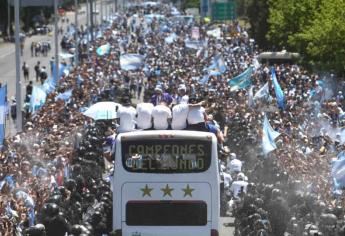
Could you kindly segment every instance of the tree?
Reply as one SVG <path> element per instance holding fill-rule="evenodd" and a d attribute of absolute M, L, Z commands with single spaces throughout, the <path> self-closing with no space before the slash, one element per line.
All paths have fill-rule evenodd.
<path fill-rule="evenodd" d="M 342 0 L 323 0 L 320 6 L 320 11 L 316 13 L 309 27 L 305 27 L 301 33 L 295 35 L 295 40 L 302 43 L 307 46 L 305 50 L 306 52 L 307 58 L 319 66 L 319 69 L 334 70 L 340 74 L 344 74 L 345 70 L 345 2 Z"/>
<path fill-rule="evenodd" d="M 295 39 L 295 35 L 301 32 L 310 25 L 313 19 L 315 14 L 319 11 L 320 2 L 321 0 L 291 0 L 287 1 L 283 0 L 269 0 L 269 18 L 268 16 L 269 30 L 267 36 L 268 41 L 278 48 L 286 47 L 286 49 L 296 51 L 303 49 L 299 42 Z"/>
<path fill-rule="evenodd" d="M 250 25 L 251 25 L 250 32 L 251 36 L 255 39 L 258 45 L 262 48 L 268 48 L 268 43 L 266 37 L 266 35 L 269 29 L 269 26 L 267 20 L 269 11 L 267 10 L 269 9 L 268 4 L 268 0 L 249 0 L 251 1 L 247 1 L 247 8 L 246 10 Z"/>

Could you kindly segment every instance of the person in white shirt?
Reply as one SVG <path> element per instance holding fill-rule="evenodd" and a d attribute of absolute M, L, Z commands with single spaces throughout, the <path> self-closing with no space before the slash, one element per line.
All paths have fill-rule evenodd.
<path fill-rule="evenodd" d="M 242 171 L 242 162 L 238 159 L 236 158 L 236 154 L 234 153 L 230 153 L 230 161 L 228 161 L 227 167 L 230 173 L 230 174 L 239 173 Z"/>
<path fill-rule="evenodd" d="M 188 125 L 188 129 L 191 130 L 204 131 L 206 130 L 205 123 L 206 117 L 206 113 L 205 108 L 200 105 L 203 103 L 197 103 L 197 99 L 196 96 L 191 96 L 190 101 L 189 112 L 187 117 Z"/>
<path fill-rule="evenodd" d="M 235 198 L 239 198 L 241 194 L 241 193 L 245 193 L 247 192 L 247 188 L 248 182 L 244 180 L 244 176 L 242 175 L 240 175 L 241 173 L 238 176 L 236 181 L 234 181 L 231 185 L 230 190 Z"/>
<path fill-rule="evenodd" d="M 122 101 L 123 104 L 122 105 L 117 112 L 118 117 L 119 121 L 119 126 L 117 130 L 120 133 L 133 131 L 135 128 L 135 118 L 137 113 L 135 108 L 131 106 L 130 98 L 129 97 L 125 97 Z"/>
<path fill-rule="evenodd" d="M 174 130 L 182 130 L 186 128 L 187 126 L 187 117 L 189 112 L 189 108 L 188 104 L 177 104 L 179 105 L 175 105 L 172 109 L 172 119 L 171 128 Z"/>
<path fill-rule="evenodd" d="M 186 90 L 187 90 L 185 85 L 184 84 L 180 84 L 182 85 L 179 85 L 178 90 L 178 95 L 176 99 L 176 104 L 188 104 L 189 98 L 187 94 L 186 96 Z"/>
<path fill-rule="evenodd" d="M 169 119 L 172 117 L 171 112 L 171 111 L 165 102 L 160 102 L 159 105 L 158 105 L 154 107 L 152 113 L 153 123 L 154 129 L 159 130 L 163 130 L 168 129 L 169 125 Z"/>
<path fill-rule="evenodd" d="M 137 114 L 137 128 L 140 129 L 148 129 L 152 128 L 152 112 L 154 107 L 152 103 L 139 103 L 136 108 Z"/>

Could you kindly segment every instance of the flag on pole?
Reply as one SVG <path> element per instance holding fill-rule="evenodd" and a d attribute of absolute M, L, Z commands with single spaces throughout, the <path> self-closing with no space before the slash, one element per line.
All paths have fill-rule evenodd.
<path fill-rule="evenodd" d="M 106 54 L 109 54 L 110 50 L 110 44 L 108 43 L 106 44 L 101 46 L 97 48 L 96 52 L 98 56 L 102 56 Z"/>
<path fill-rule="evenodd" d="M 269 88 L 268 83 L 269 82 L 265 83 L 266 84 L 262 86 L 264 87 L 262 87 L 255 93 L 254 97 L 254 101 L 257 100 L 264 99 L 268 99 L 269 95 Z"/>
<path fill-rule="evenodd" d="M 276 144 L 274 140 L 281 134 L 273 129 L 270 124 L 266 115 L 264 115 L 263 127 L 262 140 L 263 153 L 266 155 L 270 152 L 276 149 Z"/>
<path fill-rule="evenodd" d="M 60 93 L 55 97 L 55 101 L 60 100 L 68 101 L 72 95 L 73 89 L 71 89 L 64 92 L 65 93 Z"/>
<path fill-rule="evenodd" d="M 3 141 L 5 136 L 5 129 L 6 111 L 6 103 L 7 89 L 7 85 L 5 85 L 0 88 L 0 145 L 3 145 Z"/>
<path fill-rule="evenodd" d="M 220 55 L 217 55 L 213 58 L 212 63 L 208 68 L 209 74 L 211 76 L 215 76 L 223 74 L 227 69 L 227 68 L 223 59 Z"/>
<path fill-rule="evenodd" d="M 277 80 L 274 68 L 272 68 L 271 72 L 272 80 L 276 96 L 277 100 L 278 107 L 283 110 L 285 110 L 286 106 L 285 101 L 285 97 L 283 92 Z"/>
<path fill-rule="evenodd" d="M 120 56 L 120 66 L 122 70 L 128 71 L 132 70 L 136 70 L 143 66 L 144 62 L 144 56 L 139 54 L 125 54 Z"/>
<path fill-rule="evenodd" d="M 253 72 L 253 68 L 251 67 L 250 67 L 247 69 L 239 75 L 235 77 L 232 79 L 228 80 L 228 85 L 231 86 L 231 87 L 230 91 L 235 91 L 239 89 L 243 89 L 251 85 L 251 76 Z"/>
<path fill-rule="evenodd" d="M 32 94 L 30 100 L 30 111 L 33 113 L 37 110 L 43 106 L 46 100 L 46 96 L 47 96 L 45 91 L 43 87 L 39 86 L 33 86 L 33 89 Z"/>

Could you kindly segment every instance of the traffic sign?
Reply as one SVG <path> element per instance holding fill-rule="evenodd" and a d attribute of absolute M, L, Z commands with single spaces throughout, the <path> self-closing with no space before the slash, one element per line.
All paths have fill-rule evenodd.
<path fill-rule="evenodd" d="M 234 0 L 229 0 L 226 2 L 214 2 L 212 5 L 212 20 L 218 21 L 233 20 L 236 18 L 236 5 Z"/>

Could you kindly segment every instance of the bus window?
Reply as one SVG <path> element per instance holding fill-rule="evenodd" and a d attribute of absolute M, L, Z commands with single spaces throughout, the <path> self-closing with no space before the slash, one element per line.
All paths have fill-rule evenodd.
<path fill-rule="evenodd" d="M 204 172 L 210 167 L 211 159 L 211 148 L 212 142 L 209 140 L 171 140 L 151 139 L 149 140 L 122 140 L 121 144 L 123 163 L 125 169 L 130 172 L 155 173 L 185 173 Z"/>

